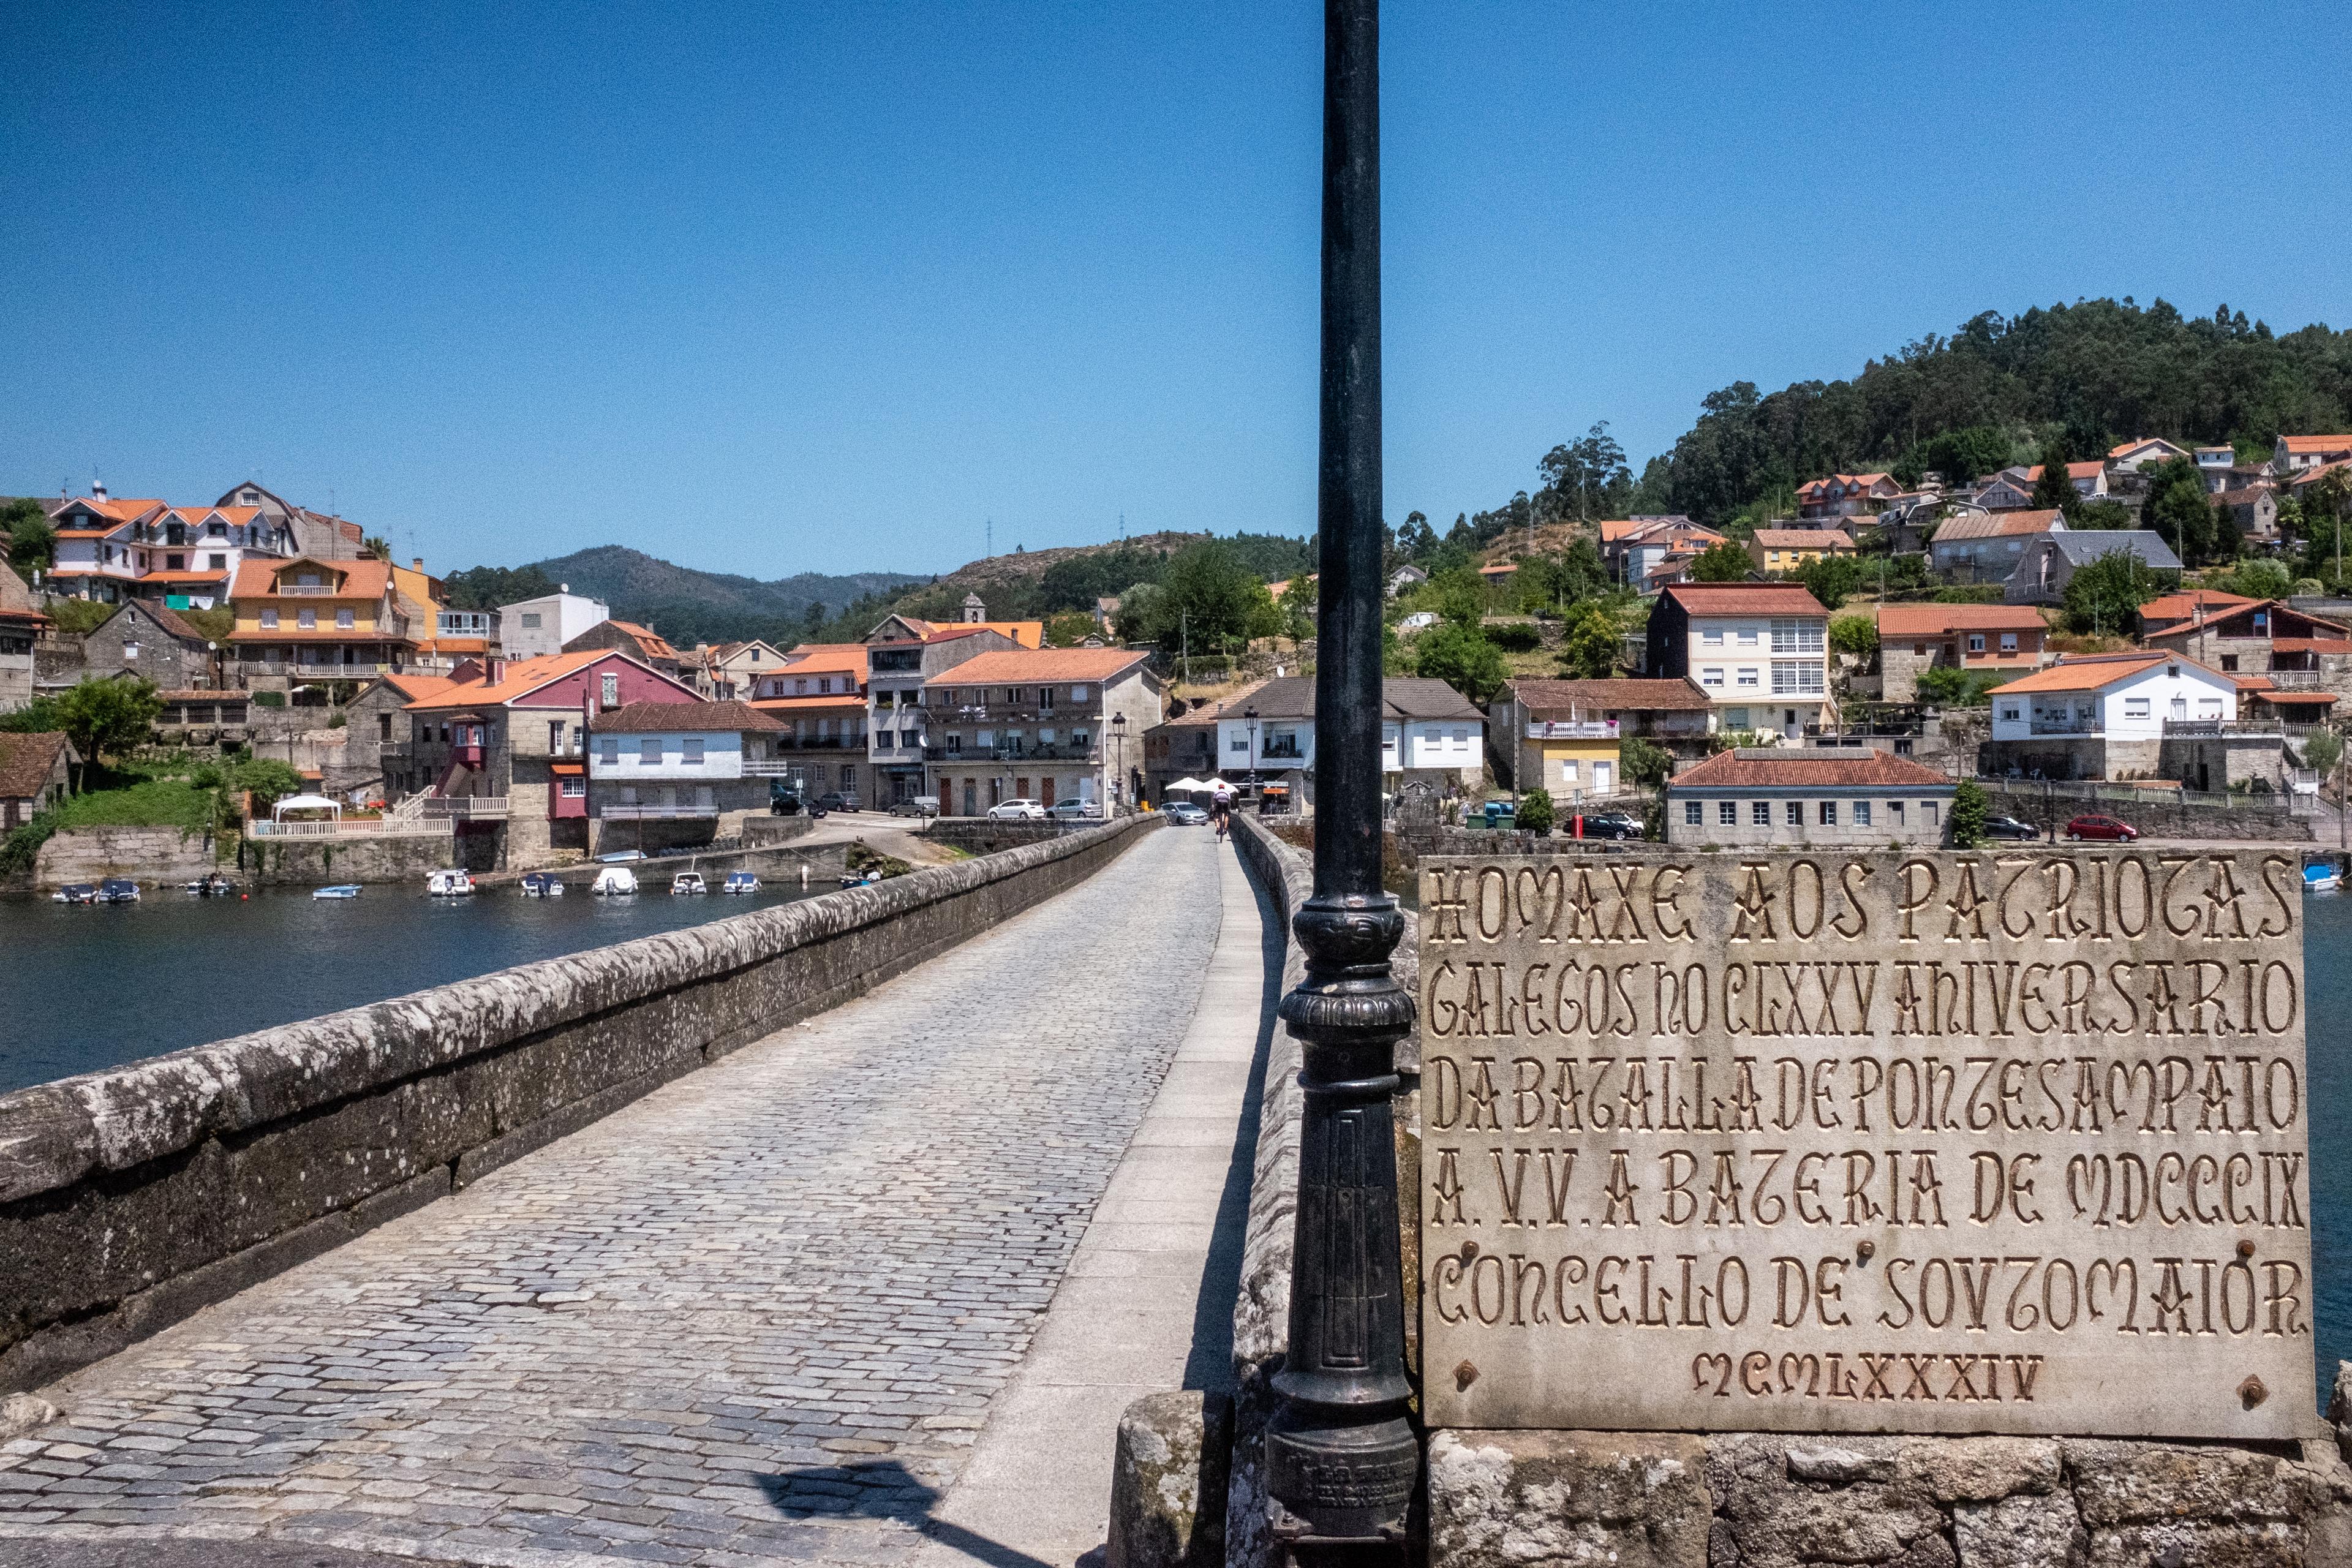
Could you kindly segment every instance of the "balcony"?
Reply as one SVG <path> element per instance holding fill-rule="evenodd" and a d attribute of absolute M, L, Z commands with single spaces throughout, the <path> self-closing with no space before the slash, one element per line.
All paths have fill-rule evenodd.
<path fill-rule="evenodd" d="M 951 763 L 1023 763 L 1035 762 L 1070 762 L 1098 763 L 1103 755 L 1098 745 L 1044 744 L 1017 748 L 952 748 L 928 746 L 921 749 L 924 761 Z"/>
<path fill-rule="evenodd" d="M 504 820 L 509 816 L 509 797 L 468 796 L 427 796 L 421 814 L 427 819 L 467 821 Z"/>
<path fill-rule="evenodd" d="M 1532 740 L 1579 739 L 1617 739 L 1622 731 L 1617 721 L 1552 721 L 1531 719 L 1526 724 L 1526 738 Z"/>
<path fill-rule="evenodd" d="M 2230 720 L 2213 719 L 2168 719 L 2163 721 L 2163 733 L 2168 736 L 2200 737 L 2217 737 L 2229 735 L 2279 736 L 2284 733 L 2282 722 L 2276 720 L 2249 719 Z"/>
<path fill-rule="evenodd" d="M 607 821 L 633 821 L 715 819 L 720 815 L 717 804 L 676 803 L 672 804 L 608 803 L 597 805 L 596 815 Z"/>
<path fill-rule="evenodd" d="M 2035 736 L 2095 736 L 2104 734 L 2103 721 L 2095 717 L 2072 716 L 2036 716 L 2029 721 L 2029 733 Z"/>
<path fill-rule="evenodd" d="M 2279 689 L 2294 690 L 2322 689 L 2324 672 L 2318 670 L 2287 669 L 2274 668 L 2265 673 L 2272 685 Z"/>

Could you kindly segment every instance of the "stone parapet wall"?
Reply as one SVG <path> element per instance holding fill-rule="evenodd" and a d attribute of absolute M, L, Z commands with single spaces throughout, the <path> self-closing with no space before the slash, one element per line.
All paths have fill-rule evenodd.
<path fill-rule="evenodd" d="M 1154 824 L 1142 818 L 815 899 L 518 968 L 0 1097 L 0 1392 L 39 1386 L 473 1180 L 783 1026 L 838 1004 L 1087 878 Z"/>
<path fill-rule="evenodd" d="M 1620 1568 L 1792 1568 L 1822 1563 L 1900 1568 L 2319 1568 L 2352 1563 L 2352 1477 L 2331 1437 L 2268 1447 L 2008 1436 L 1948 1437 L 1438 1430 L 1430 1436 L 1428 1480 L 1429 1568 L 1611 1563 Z"/>
<path fill-rule="evenodd" d="M 2146 800 L 2093 800 L 2061 793 L 2047 796 L 2030 781 L 2006 781 L 1987 778 L 1976 781 L 1986 787 L 1993 812 L 2013 816 L 2047 832 L 2053 827 L 2063 836 L 2065 825 L 2078 815 L 2109 815 L 2134 826 L 2148 837 L 2206 842 L 2303 842 L 2314 839 L 2313 818 L 2291 814 L 2283 796 L 2253 799 L 2242 808 L 2178 803 L 2155 791 Z"/>
<path fill-rule="evenodd" d="M 1024 821 L 995 821 L 982 817 L 939 817 L 920 829 L 924 838 L 976 854 L 990 854 L 1023 845 L 1052 841 L 1070 834 L 1084 832 L 1101 824 Z"/>

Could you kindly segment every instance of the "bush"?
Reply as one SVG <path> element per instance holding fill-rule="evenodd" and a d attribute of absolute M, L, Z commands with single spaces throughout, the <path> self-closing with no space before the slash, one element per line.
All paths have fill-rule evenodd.
<path fill-rule="evenodd" d="M 285 694 L 268 691 L 257 691 L 250 694 L 250 700 L 253 706 L 278 709 L 283 709 L 286 705 Z"/>
<path fill-rule="evenodd" d="M 1949 834 L 1952 846 L 1958 848 L 1976 848 L 1983 842 L 1986 821 L 1990 814 L 1990 797 L 1980 784 L 1964 780 L 1957 786 L 1949 820 Z"/>
<path fill-rule="evenodd" d="M 1537 647 L 1541 640 L 1538 629 L 1533 623 L 1504 623 L 1485 627 L 1486 637 L 1498 648 L 1511 652 L 1528 652 Z"/>
<path fill-rule="evenodd" d="M 111 617 L 119 606 L 91 600 L 70 598 L 53 603 L 46 610 L 60 633 L 85 635 L 95 630 Z"/>
<path fill-rule="evenodd" d="M 1854 614 L 1837 616 L 1828 625 L 1828 639 L 1834 651 L 1865 661 L 1877 654 L 1879 643 L 1874 619 L 1869 615 Z"/>
<path fill-rule="evenodd" d="M 1935 595 L 1935 602 L 1952 604 L 1996 604 L 2003 602 L 2006 592 L 2002 584 L 1948 585 Z"/>
<path fill-rule="evenodd" d="M 1953 667 L 1938 666 L 1920 672 L 1916 682 L 1919 700 L 1942 706 L 1978 707 L 1989 705 L 1989 692 L 2002 682 L 2000 674 L 1989 671 L 1970 671 Z"/>
<path fill-rule="evenodd" d="M 1672 770 L 1672 757 L 1664 748 L 1650 741 L 1638 737 L 1629 737 L 1621 742 L 1620 766 L 1622 776 L 1633 784 L 1654 789 L 1661 787 Z"/>
<path fill-rule="evenodd" d="M 1519 796 L 1516 813 L 1517 826 L 1540 836 L 1549 836 L 1555 826 L 1554 804 L 1548 791 L 1540 789 Z"/>

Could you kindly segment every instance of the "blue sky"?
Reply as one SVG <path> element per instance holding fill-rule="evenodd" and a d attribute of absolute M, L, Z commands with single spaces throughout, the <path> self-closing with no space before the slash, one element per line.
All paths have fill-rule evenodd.
<path fill-rule="evenodd" d="M 100 473 L 114 492 L 205 501 L 255 472 L 290 500 L 339 509 L 437 568 L 519 562 L 616 541 L 702 568 L 747 572 L 948 569 L 980 553 L 988 518 L 1000 549 L 1084 542 L 1160 527 L 1307 531 L 1313 523 L 1320 6 L 1291 4 L 386 5 L 41 5 L 16 0 L 0 26 L 0 203 L 16 221 L 0 255 L 0 492 L 51 493 Z M 2107 293 L 2242 308 L 2278 327 L 2352 318 L 2346 64 L 2339 6 L 1390 4 L 1384 16 L 1387 511 L 1450 519 L 1530 485 L 1541 452 L 1605 417 L 1638 461 L 1670 444 L 1717 385 L 1832 376 L 1975 313 Z"/>

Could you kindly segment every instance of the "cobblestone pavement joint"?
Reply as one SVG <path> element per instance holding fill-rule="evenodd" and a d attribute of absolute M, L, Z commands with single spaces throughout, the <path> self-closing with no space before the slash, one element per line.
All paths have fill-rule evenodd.
<path fill-rule="evenodd" d="M 62 1419 L 0 1447 L 0 1539 L 268 1539 L 525 1568 L 619 1560 L 719 1565 L 814 1561 L 888 1564 L 908 1556 L 1030 1339 L 1187 1026 L 1220 925 L 1216 852 L 1205 835 L 1161 829 L 1080 886 L 854 1002 L 763 1040 L 445 1200 L 252 1289 L 47 1391 Z"/>

